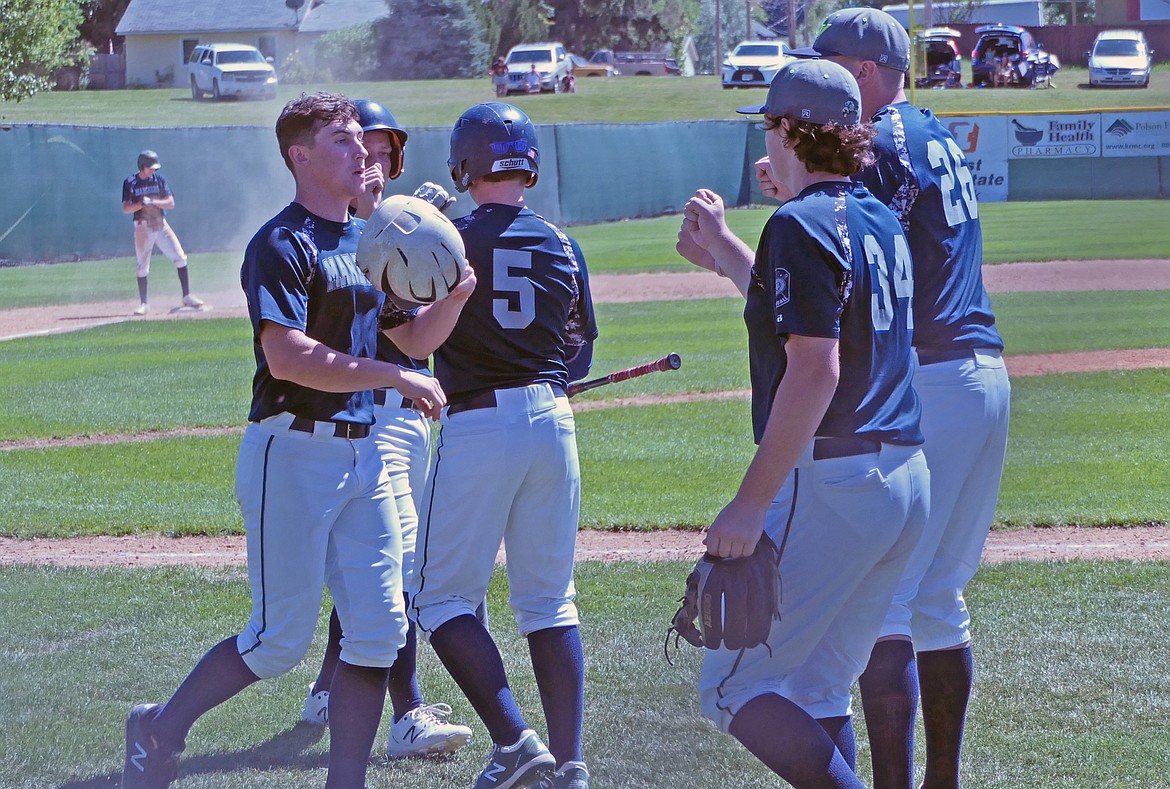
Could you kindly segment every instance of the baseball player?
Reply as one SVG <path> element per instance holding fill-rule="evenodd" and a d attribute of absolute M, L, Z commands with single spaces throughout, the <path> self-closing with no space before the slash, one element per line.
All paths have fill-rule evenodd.
<path fill-rule="evenodd" d="M 921 397 L 924 450 L 931 473 L 931 512 L 928 526 L 910 564 L 861 684 L 877 789 L 912 786 L 914 718 L 920 691 L 927 744 L 924 789 L 957 789 L 964 722 L 973 679 L 970 620 L 962 592 L 976 571 L 996 507 L 1008 435 L 1010 386 L 1001 354 L 1003 346 L 982 280 L 982 237 L 974 183 L 964 155 L 947 129 L 927 110 L 908 104 L 903 87 L 909 67 L 909 35 L 890 14 L 870 7 L 836 11 L 826 19 L 808 54 L 825 56 L 858 76 L 864 112 L 876 129 L 875 163 L 856 177 L 896 213 L 909 240 L 915 273 L 914 344 L 919 365 L 913 384 Z"/>
<path fill-rule="evenodd" d="M 435 353 L 435 372 L 451 399 L 443 415 L 433 468 L 423 498 L 409 611 L 484 723 L 495 745 L 475 787 L 527 787 L 547 777 L 547 787 L 586 789 L 589 780 L 581 749 L 584 694 L 584 659 L 574 598 L 573 568 L 580 499 L 580 480 L 573 415 L 565 393 L 568 381 L 585 376 L 597 334 L 584 259 L 576 243 L 525 205 L 525 189 L 537 183 L 540 151 L 534 125 L 520 109 L 502 102 L 475 105 L 460 117 L 451 135 L 450 169 L 458 191 L 468 191 L 478 208 L 456 223 L 482 284 L 470 297 L 449 338 Z M 486 593 L 501 539 L 506 545 L 511 607 L 521 631 L 526 637 L 548 727 L 548 749 L 526 722 L 510 690 L 495 642 L 473 613 Z"/>
<path fill-rule="evenodd" d="M 431 446 L 430 422 L 408 400 L 394 390 L 378 389 L 374 390 L 374 437 L 390 478 L 402 534 L 403 574 L 408 578 L 413 564 L 418 519 L 416 497 L 421 496 L 430 464 Z M 408 622 L 405 645 L 400 649 L 389 674 L 388 691 L 394 713 L 386 753 L 393 758 L 451 752 L 470 743 L 472 729 L 445 721 L 452 709 L 446 704 L 424 705 L 416 670 L 417 641 L 415 624 Z M 408 135 L 385 106 L 369 100 L 354 101 L 363 131 L 363 144 L 367 151 L 364 193 L 351 203 L 351 210 L 359 218 L 368 219 L 382 199 L 386 181 L 398 178 L 403 171 L 405 147 Z M 342 629 L 335 606 L 330 617 L 328 642 L 318 677 L 310 686 L 300 718 L 314 725 L 326 725 L 332 676 L 341 652 Z M 378 338 L 376 358 L 425 375 L 431 375 L 426 360 L 405 355 L 384 332 Z M 450 200 L 444 189 L 429 183 L 420 188 L 422 194 L 434 194 L 434 201 L 441 208 Z M 394 322 L 401 325 L 413 319 L 427 320 L 413 313 L 396 316 Z M 459 299 L 470 289 L 466 279 L 460 292 L 448 297 Z M 425 358 L 434 349 L 423 348 Z M 474 274 L 468 277 L 473 288 Z"/>
<path fill-rule="evenodd" d="M 720 197 L 702 189 L 686 204 L 677 250 L 693 263 L 732 279 L 746 300 L 754 434 L 759 447 L 733 500 L 717 516 L 704 539 L 709 553 L 723 557 L 749 556 L 765 531 L 780 549 L 781 619 L 774 623 L 766 644 L 745 650 L 706 650 L 699 684 L 703 712 L 782 778 L 798 788 L 863 787 L 855 772 L 850 687 L 864 668 L 896 586 L 924 524 L 929 503 L 929 475 L 922 452 L 918 401 L 912 387 L 911 302 L 915 295 L 907 241 L 891 211 L 849 177 L 871 160 L 872 131 L 860 125 L 860 95 L 854 78 L 841 67 L 823 61 L 795 61 L 772 80 L 765 104 L 739 110 L 765 115 L 766 145 L 772 176 L 795 195 L 768 219 L 755 254 L 727 229 Z"/>
<path fill-rule="evenodd" d="M 345 635 L 331 690 L 331 734 L 327 788 L 363 789 L 370 752 L 384 703 L 388 669 L 405 640 L 406 623 L 401 584 L 401 539 L 393 491 L 372 433 L 374 388 L 391 388 L 414 401 L 424 414 L 436 418 L 447 399 L 436 379 L 373 358 L 384 297 L 366 278 L 354 260 L 363 221 L 349 218 L 349 204 L 365 190 L 365 151 L 356 109 L 346 97 L 334 94 L 300 96 L 285 106 L 275 126 L 278 144 L 296 183 L 295 200 L 261 228 L 247 247 L 240 276 L 252 323 L 256 370 L 248 425 L 241 443 L 235 485 L 245 524 L 252 614 L 246 629 L 211 648 L 165 705 L 136 705 L 127 717 L 122 789 L 165 789 L 175 778 L 188 731 L 199 717 L 261 678 L 280 676 L 298 663 L 312 642 L 324 584 L 330 587 Z"/>
<path fill-rule="evenodd" d="M 146 315 L 149 310 L 148 295 L 148 278 L 151 257 L 155 246 L 175 264 L 182 291 L 182 304 L 187 307 L 201 308 L 205 302 L 190 293 L 186 255 L 176 235 L 165 219 L 166 211 L 175 208 L 175 199 L 164 178 L 158 171 L 161 165 L 157 154 L 151 150 L 144 150 L 137 157 L 137 172 L 124 180 L 122 190 L 122 211 L 133 216 L 137 265 L 137 279 L 140 304 L 132 313 L 137 316 Z"/>

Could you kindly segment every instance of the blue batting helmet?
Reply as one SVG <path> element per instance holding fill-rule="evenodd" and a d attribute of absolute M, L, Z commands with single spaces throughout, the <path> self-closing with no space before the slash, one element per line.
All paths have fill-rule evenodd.
<path fill-rule="evenodd" d="M 515 171 L 527 172 L 531 175 L 527 186 L 532 187 L 537 181 L 539 168 L 539 153 L 535 126 L 524 112 L 511 104 L 492 102 L 477 105 L 466 111 L 456 123 L 451 136 L 451 153 L 448 163 L 457 191 L 465 192 L 472 181 L 492 173 Z"/>
<path fill-rule="evenodd" d="M 403 173 L 404 161 L 404 150 L 408 135 L 406 131 L 399 126 L 391 112 L 385 106 L 370 100 L 360 99 L 353 102 L 358 112 L 359 122 L 364 132 L 368 132 L 382 130 L 387 131 L 396 143 L 396 148 L 391 157 L 391 172 L 386 174 L 387 178 L 394 179 Z"/>

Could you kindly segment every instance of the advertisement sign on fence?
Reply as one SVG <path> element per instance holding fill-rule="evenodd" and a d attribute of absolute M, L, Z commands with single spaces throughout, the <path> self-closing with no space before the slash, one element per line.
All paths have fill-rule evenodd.
<path fill-rule="evenodd" d="M 1170 112 L 1134 112 L 1102 112 L 1101 117 L 1102 134 L 1101 139 L 1102 155 L 1106 157 L 1161 156 L 1170 155 Z"/>
<path fill-rule="evenodd" d="M 1006 119 L 1002 117 L 970 117 L 944 117 L 939 120 L 948 128 L 966 157 L 975 187 L 977 199 L 981 202 L 1000 202 L 1008 200 L 1008 170 L 1006 136 Z"/>
<path fill-rule="evenodd" d="M 1008 116 L 1008 146 L 1010 158 L 1016 159 L 1035 158 L 1074 158 L 1099 156 L 1101 151 L 1100 136 L 1101 116 L 1095 113 L 1072 115 L 1032 115 Z"/>

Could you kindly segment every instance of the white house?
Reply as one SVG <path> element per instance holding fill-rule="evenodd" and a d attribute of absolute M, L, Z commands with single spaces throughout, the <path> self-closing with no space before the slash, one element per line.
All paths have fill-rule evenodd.
<path fill-rule="evenodd" d="M 230 42 L 255 46 L 278 66 L 298 47 L 302 52 L 311 52 L 313 41 L 323 33 L 382 18 L 389 13 L 385 0 L 131 0 L 116 29 L 116 33 L 125 38 L 126 85 L 151 87 L 182 86 L 185 65 L 192 50 L 201 44 Z"/>

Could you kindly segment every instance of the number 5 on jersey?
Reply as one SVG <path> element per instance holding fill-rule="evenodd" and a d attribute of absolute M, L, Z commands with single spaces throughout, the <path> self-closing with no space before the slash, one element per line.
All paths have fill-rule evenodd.
<path fill-rule="evenodd" d="M 503 329 L 521 330 L 526 328 L 535 320 L 535 288 L 527 275 L 514 275 L 512 270 L 532 271 L 532 252 L 519 250 L 495 249 L 493 253 L 493 291 L 499 294 L 511 294 L 507 297 L 493 299 L 493 316 Z"/>

